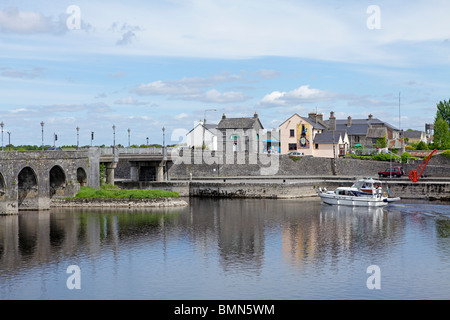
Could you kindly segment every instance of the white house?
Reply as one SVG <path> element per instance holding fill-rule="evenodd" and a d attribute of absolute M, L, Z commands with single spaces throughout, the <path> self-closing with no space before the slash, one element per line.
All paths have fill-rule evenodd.
<path fill-rule="evenodd" d="M 203 121 L 199 121 L 194 127 L 193 129 L 186 134 L 186 143 L 189 148 L 195 147 L 193 148 L 201 149 L 204 143 L 206 149 L 216 151 L 217 149 L 217 129 L 216 131 L 217 124 L 207 124 L 203 127 Z"/>

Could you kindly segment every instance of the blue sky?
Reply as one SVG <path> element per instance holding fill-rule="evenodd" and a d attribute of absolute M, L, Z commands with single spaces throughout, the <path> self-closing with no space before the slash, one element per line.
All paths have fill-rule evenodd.
<path fill-rule="evenodd" d="M 331 110 L 340 118 L 366 118 L 368 114 L 405 129 L 423 130 L 425 123 L 433 122 L 437 102 L 450 99 L 450 36 L 450 1 L 349 1 L 244 0 L 98 1 L 2 1 L 0 5 L 0 119 L 11 134 L 12 144 L 41 144 L 41 121 L 45 122 L 45 144 L 53 144 L 53 132 L 58 134 L 58 145 L 76 145 L 76 126 L 80 127 L 80 145 L 90 145 L 90 132 L 95 131 L 94 145 L 111 145 L 113 141 L 112 125 L 116 125 L 116 142 L 127 146 L 127 128 L 131 129 L 131 144 L 144 144 L 148 136 L 150 143 L 162 143 L 162 127 L 166 127 L 166 141 L 173 144 L 199 120 L 203 118 L 206 109 L 217 109 L 206 113 L 208 123 L 218 123 L 223 113 L 230 117 L 252 116 L 257 111 L 265 129 L 275 128 L 294 113 L 304 115 L 317 110 L 327 119 Z M 399 123 L 399 92 L 401 99 Z M 67 10 L 74 4 L 75 10 Z"/>

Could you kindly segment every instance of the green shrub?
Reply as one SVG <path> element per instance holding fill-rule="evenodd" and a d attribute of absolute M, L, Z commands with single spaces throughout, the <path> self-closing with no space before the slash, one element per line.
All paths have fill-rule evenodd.
<path fill-rule="evenodd" d="M 120 199 L 149 199 L 165 197 L 179 197 L 179 194 L 175 192 L 161 190 L 155 189 L 147 189 L 143 190 L 137 189 L 126 190 L 117 188 L 118 189 L 108 189 L 102 188 L 98 189 L 90 187 L 83 186 L 75 197 L 75 198 L 92 199 L 109 199 L 113 198 Z"/>
<path fill-rule="evenodd" d="M 447 150 L 443 152 L 440 154 L 446 157 L 449 158 L 450 158 L 450 150 Z"/>

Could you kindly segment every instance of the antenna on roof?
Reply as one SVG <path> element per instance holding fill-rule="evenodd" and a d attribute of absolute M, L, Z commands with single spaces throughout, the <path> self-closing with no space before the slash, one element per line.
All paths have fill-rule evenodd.
<path fill-rule="evenodd" d="M 401 92 L 399 92 L 399 129 L 401 132 L 401 123 L 400 108 L 400 96 Z"/>

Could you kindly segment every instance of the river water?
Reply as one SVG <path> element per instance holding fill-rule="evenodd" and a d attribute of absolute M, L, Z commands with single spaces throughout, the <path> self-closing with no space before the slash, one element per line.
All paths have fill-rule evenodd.
<path fill-rule="evenodd" d="M 274 299 L 278 300 L 311 299 L 450 299 L 450 204 L 420 201 L 395 203 L 386 208 L 376 209 L 341 207 L 322 205 L 319 200 L 191 199 L 189 207 L 166 209 L 54 209 L 44 212 L 23 212 L 14 216 L 0 216 L 0 299 L 204 299 Z"/>

